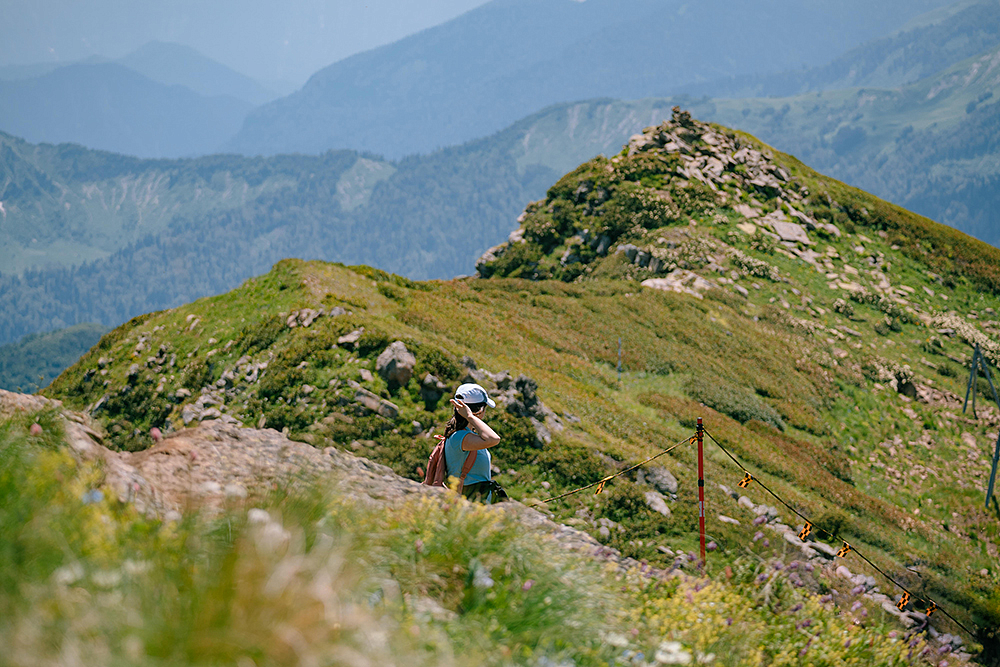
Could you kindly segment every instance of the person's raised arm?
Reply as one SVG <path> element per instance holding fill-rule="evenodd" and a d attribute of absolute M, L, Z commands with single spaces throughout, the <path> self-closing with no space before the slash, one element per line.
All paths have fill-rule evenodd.
<path fill-rule="evenodd" d="M 470 426 L 476 432 L 467 434 L 462 440 L 462 450 L 467 451 L 486 449 L 494 446 L 500 442 L 500 437 L 493 429 L 471 411 L 462 400 L 451 399 L 452 404 L 460 415 L 468 421 Z"/>

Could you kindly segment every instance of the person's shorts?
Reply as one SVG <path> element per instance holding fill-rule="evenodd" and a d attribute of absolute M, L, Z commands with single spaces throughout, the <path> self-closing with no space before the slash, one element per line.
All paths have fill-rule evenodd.
<path fill-rule="evenodd" d="M 499 484 L 494 480 L 487 481 L 464 485 L 461 493 L 470 500 L 487 504 L 491 504 L 494 502 L 502 502 L 508 498 L 507 494 Z"/>

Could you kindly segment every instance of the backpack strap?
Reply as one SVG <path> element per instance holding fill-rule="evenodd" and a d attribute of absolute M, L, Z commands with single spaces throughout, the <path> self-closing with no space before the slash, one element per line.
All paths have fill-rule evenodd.
<path fill-rule="evenodd" d="M 461 494 L 464 486 L 465 480 L 476 460 L 478 454 L 478 450 L 469 451 L 463 464 L 459 481 L 457 492 Z"/>

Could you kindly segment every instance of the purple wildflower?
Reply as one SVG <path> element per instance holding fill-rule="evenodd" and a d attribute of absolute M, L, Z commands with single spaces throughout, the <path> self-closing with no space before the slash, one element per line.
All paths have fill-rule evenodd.
<path fill-rule="evenodd" d="M 828 594 L 827 594 L 820 597 L 820 602 L 823 603 L 827 603 L 832 601 L 832 595 Z"/>
<path fill-rule="evenodd" d="M 802 603 L 797 603 L 789 609 L 790 612 L 794 612 L 798 611 L 802 609 L 803 605 Z"/>
<path fill-rule="evenodd" d="M 793 571 L 797 570 L 797 569 L 799 565 L 798 561 L 793 561 L 788 564 L 788 569 Z"/>
<path fill-rule="evenodd" d="M 772 567 L 776 570 L 781 570 L 785 567 L 783 563 L 779 560 L 773 563 Z"/>
<path fill-rule="evenodd" d="M 845 648 L 849 648 L 851 644 L 851 639 L 847 639 L 846 641 L 845 639 L 844 646 Z"/>
<path fill-rule="evenodd" d="M 765 547 L 769 547 L 770 545 L 769 539 L 765 538 L 763 541 L 763 546 Z"/>
<path fill-rule="evenodd" d="M 888 637 L 891 638 L 896 638 L 897 636 L 897 631 L 893 630 L 888 633 Z"/>
<path fill-rule="evenodd" d="M 727 626 L 731 626 L 733 622 L 733 619 L 730 617 L 729 616 L 726 620 L 726 624 Z"/>
<path fill-rule="evenodd" d="M 851 611 L 856 611 L 862 607 L 863 606 L 861 602 L 859 601 L 855 601 L 851 607 Z"/>
<path fill-rule="evenodd" d="M 864 587 L 859 585 L 855 587 L 851 590 L 851 594 L 854 595 L 858 595 L 862 593 L 865 589 Z"/>
<path fill-rule="evenodd" d="M 766 522 L 766 517 L 763 515 L 756 517 L 753 521 L 754 526 L 758 526 Z"/>
<path fill-rule="evenodd" d="M 753 538 L 753 541 L 756 542 L 763 538 L 764 536 L 763 532 L 757 531 L 759 532 L 756 532 Z"/>
<path fill-rule="evenodd" d="M 717 549 L 717 544 L 713 541 L 712 541 L 707 544 L 706 545 L 706 550 L 709 551 L 713 551 Z"/>
<path fill-rule="evenodd" d="M 523 591 L 529 591 L 533 586 L 535 582 L 531 579 L 528 579 L 523 583 L 522 588 Z"/>

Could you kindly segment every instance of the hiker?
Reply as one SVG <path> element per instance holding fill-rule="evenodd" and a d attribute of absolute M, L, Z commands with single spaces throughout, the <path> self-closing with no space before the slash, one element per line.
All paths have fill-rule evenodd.
<path fill-rule="evenodd" d="M 491 453 L 487 450 L 500 442 L 500 437 L 482 420 L 486 407 L 496 407 L 495 402 L 489 398 L 485 389 L 477 384 L 468 383 L 459 386 L 451 403 L 454 408 L 454 415 L 446 425 L 444 437 L 444 453 L 448 476 L 461 478 L 463 466 L 468 456 L 467 452 L 476 452 L 475 460 L 465 479 L 461 491 L 465 497 L 487 503 L 506 499 L 507 495 L 491 475 Z"/>

